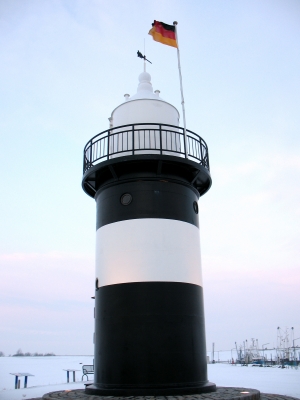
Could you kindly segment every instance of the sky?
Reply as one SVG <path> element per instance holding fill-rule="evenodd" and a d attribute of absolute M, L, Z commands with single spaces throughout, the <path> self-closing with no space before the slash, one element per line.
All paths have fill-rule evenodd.
<path fill-rule="evenodd" d="M 81 190 L 83 147 L 90 138 L 108 128 L 108 119 L 113 109 L 124 101 L 123 94 L 135 94 L 143 62 L 136 55 L 137 50 L 144 52 L 153 65 L 147 65 L 155 91 L 159 89 L 162 98 L 181 110 L 176 49 L 153 41 L 148 32 L 154 19 L 170 24 L 177 20 L 186 111 L 187 128 L 199 134 L 208 144 L 213 187 L 199 200 L 202 264 L 204 287 L 207 349 L 229 350 L 246 339 L 254 338 L 272 347 L 276 345 L 277 327 L 294 329 L 294 338 L 300 337 L 299 301 L 300 159 L 300 2 L 296 0 L 172 0 L 125 0 L 0 0 L 0 153 L 1 173 L 0 244 L 0 348 L 6 355 L 13 354 L 20 348 L 24 351 L 63 354 L 92 354 L 95 239 L 95 202 Z"/>

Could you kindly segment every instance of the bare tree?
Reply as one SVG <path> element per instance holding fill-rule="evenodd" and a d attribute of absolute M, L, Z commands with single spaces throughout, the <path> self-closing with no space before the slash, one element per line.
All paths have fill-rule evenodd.
<path fill-rule="evenodd" d="M 15 356 L 24 356 L 24 355 L 21 349 L 18 349 L 16 353 L 17 354 L 12 355 Z"/>

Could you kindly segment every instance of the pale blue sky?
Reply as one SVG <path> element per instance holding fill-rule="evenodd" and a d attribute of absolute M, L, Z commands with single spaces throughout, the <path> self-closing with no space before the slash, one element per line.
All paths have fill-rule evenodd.
<path fill-rule="evenodd" d="M 299 270 L 300 164 L 299 154 L 300 106 L 300 2 L 296 0 L 206 0 L 182 1 L 24 0 L 1 0 L 0 5 L 0 142 L 1 181 L 0 300 L 1 305 L 0 350 L 12 355 L 20 346 L 24 351 L 54 352 L 58 354 L 92 354 L 93 306 L 95 226 L 95 204 L 81 189 L 82 153 L 85 143 L 98 132 L 107 129 L 110 112 L 122 102 L 124 93 L 135 93 L 143 62 L 135 56 L 138 49 L 142 51 L 146 39 L 146 54 L 153 64 L 148 66 L 154 88 L 161 90 L 161 97 L 176 106 L 181 114 L 176 50 L 153 41 L 147 33 L 154 19 L 170 24 L 177 19 L 186 107 L 187 127 L 201 135 L 208 143 L 213 183 L 211 190 L 200 200 L 201 242 L 205 296 L 207 345 L 209 351 L 213 340 L 218 349 L 230 349 L 237 342 L 252 338 L 276 344 L 276 327 L 295 327 L 295 335 L 300 336 L 299 307 L 300 274 Z"/>

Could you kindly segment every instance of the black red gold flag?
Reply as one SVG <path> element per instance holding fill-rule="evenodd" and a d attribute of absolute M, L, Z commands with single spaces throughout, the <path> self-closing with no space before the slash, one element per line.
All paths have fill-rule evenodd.
<path fill-rule="evenodd" d="M 149 33 L 153 38 L 156 41 L 173 47 L 178 48 L 177 42 L 176 40 L 175 27 L 174 25 L 170 25 L 154 20 L 154 22 L 151 29 Z"/>

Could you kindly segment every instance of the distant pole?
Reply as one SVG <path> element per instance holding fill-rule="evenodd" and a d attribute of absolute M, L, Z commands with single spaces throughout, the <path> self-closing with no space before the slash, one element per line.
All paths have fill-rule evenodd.
<path fill-rule="evenodd" d="M 179 73 L 180 84 L 181 94 L 181 100 L 183 117 L 184 133 L 185 154 L 186 159 L 188 156 L 187 147 L 186 130 L 186 126 L 185 107 L 183 91 L 182 79 L 181 68 L 180 59 L 179 44 L 178 39 L 177 26 L 178 22 L 174 20 L 173 24 L 175 27 L 175 34 L 177 46 L 178 65 Z"/>

